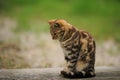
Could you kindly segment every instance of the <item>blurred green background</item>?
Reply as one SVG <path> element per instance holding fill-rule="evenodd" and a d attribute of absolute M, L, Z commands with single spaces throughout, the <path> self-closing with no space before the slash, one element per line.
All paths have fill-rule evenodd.
<path fill-rule="evenodd" d="M 11 45 L 11 41 L 15 43 L 14 44 L 21 48 L 21 36 L 19 39 L 20 34 L 23 34 L 28 32 L 33 33 L 36 35 L 38 35 L 42 33 L 48 33 L 49 35 L 49 26 L 47 22 L 48 20 L 53 19 L 64 19 L 66 20 L 73 25 L 80 29 L 86 30 L 87 31 L 91 33 L 97 41 L 101 41 L 103 42 L 107 40 L 114 40 L 115 43 L 119 44 L 120 40 L 120 0 L 0 0 L 0 17 L 1 25 L 5 22 L 6 18 L 15 22 L 15 28 L 11 29 L 10 29 L 14 35 L 15 38 L 10 41 L 10 38 L 7 43 Z M 0 68 L 4 68 L 6 65 L 7 64 L 11 64 L 6 67 L 7 68 L 17 68 L 21 67 L 21 66 L 15 67 L 15 65 L 13 64 L 15 60 L 7 61 L 4 62 L 3 59 L 4 58 L 6 54 L 4 56 L 0 57 L 1 66 L 3 62 L 5 66 L 4 66 Z M 2 50 L 4 43 L 6 45 L 5 39 L 1 40 L 0 44 L 2 45 L 1 49 Z M 44 43 L 42 42 L 39 43 L 40 47 L 42 45 L 43 47 Z M 1 50 L 1 55 L 4 53 Z M 0 26 L 0 27 L 4 27 L 5 26 Z M 22 61 L 23 65 L 25 64 Z M 12 64 L 12 67 L 8 67 L 11 66 Z M 6 50 L 8 50 L 7 47 Z M 23 67 L 27 66 L 25 65 L 26 66 L 22 66 Z M 17 35 L 17 39 L 16 37 Z"/>
<path fill-rule="evenodd" d="M 47 23 L 48 20 L 51 19 L 57 19 L 61 18 L 66 20 L 72 24 L 78 27 L 78 28 L 87 30 L 95 35 L 96 38 L 103 38 L 101 39 L 112 37 L 117 40 L 120 41 L 120 36 L 119 38 L 120 30 L 120 1 L 118 0 L 73 0 L 75 1 L 71 0 L 1 0 L 0 3 L 0 9 L 1 15 L 8 16 L 8 15 L 11 17 L 16 19 L 18 23 L 16 30 L 17 31 L 32 31 L 36 32 L 47 31 L 49 30 Z M 39 24 L 37 25 L 36 21 L 43 22 L 44 22 L 44 26 L 43 24 Z M 36 24 L 35 25 L 31 27 L 30 23 Z"/>

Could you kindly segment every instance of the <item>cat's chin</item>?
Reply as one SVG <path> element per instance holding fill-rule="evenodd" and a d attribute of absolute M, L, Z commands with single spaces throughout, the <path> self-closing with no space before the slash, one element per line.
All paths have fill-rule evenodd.
<path fill-rule="evenodd" d="M 53 40 L 57 40 L 57 38 L 56 37 L 52 37 Z"/>
<path fill-rule="evenodd" d="M 52 39 L 55 40 L 57 39 L 57 36 L 52 36 Z"/>

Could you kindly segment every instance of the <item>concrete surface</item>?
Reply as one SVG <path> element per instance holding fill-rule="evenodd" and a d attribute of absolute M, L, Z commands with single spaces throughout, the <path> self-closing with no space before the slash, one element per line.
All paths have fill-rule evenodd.
<path fill-rule="evenodd" d="M 60 70 L 62 70 L 62 68 L 51 68 L 35 69 L 0 69 L 0 80 L 120 80 L 120 68 L 116 67 L 118 68 L 114 67 L 97 67 L 96 70 L 96 77 L 90 78 L 74 79 L 67 79 L 60 76 Z"/>

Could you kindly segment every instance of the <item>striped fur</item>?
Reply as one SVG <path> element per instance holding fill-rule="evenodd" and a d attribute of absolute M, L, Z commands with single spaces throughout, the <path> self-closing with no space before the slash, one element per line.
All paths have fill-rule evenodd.
<path fill-rule="evenodd" d="M 79 30 L 64 20 L 60 19 L 56 20 L 51 20 L 49 21 L 50 27 L 50 32 L 52 36 L 53 39 L 58 40 L 59 40 L 60 43 L 62 48 L 65 55 L 66 65 L 64 69 L 64 70 L 61 71 L 61 75 L 68 78 L 84 78 L 91 77 L 95 76 L 95 71 L 94 67 L 95 61 L 95 51 L 96 47 L 95 46 L 95 42 L 91 35 L 88 32 Z"/>

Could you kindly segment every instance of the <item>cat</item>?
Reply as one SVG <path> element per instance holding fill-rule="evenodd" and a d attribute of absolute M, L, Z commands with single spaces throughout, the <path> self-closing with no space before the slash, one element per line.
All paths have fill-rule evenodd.
<path fill-rule="evenodd" d="M 95 56 L 96 46 L 95 42 L 93 38 L 89 33 L 85 31 L 79 30 L 75 27 L 73 26 L 65 20 L 61 19 L 52 19 L 54 20 L 49 20 L 48 22 L 50 26 L 50 33 L 52 37 L 53 40 L 57 40 L 59 41 L 62 48 L 65 56 L 66 64 L 65 68 L 61 71 L 61 75 L 64 77 L 69 78 L 83 78 L 94 77 L 95 75 L 95 71 L 94 67 L 95 63 Z"/>

